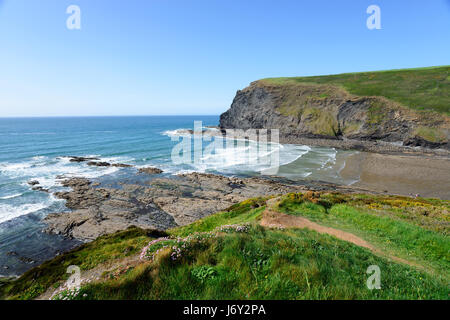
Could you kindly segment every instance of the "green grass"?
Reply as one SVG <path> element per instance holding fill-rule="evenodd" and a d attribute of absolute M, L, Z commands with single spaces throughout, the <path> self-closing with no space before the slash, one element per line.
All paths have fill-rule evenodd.
<path fill-rule="evenodd" d="M 362 206 L 359 197 L 339 199 L 341 203 L 333 203 L 333 199 L 326 196 L 316 199 L 315 204 L 302 196 L 297 197 L 292 195 L 286 197 L 279 205 L 279 210 L 286 213 L 304 216 L 316 222 L 353 233 L 374 244 L 386 252 L 426 266 L 431 272 L 435 271 L 450 279 L 449 269 L 450 265 L 450 240 L 447 234 L 448 230 L 448 223 L 441 224 L 448 218 L 448 211 L 446 216 L 441 218 L 433 218 L 446 228 L 437 232 L 432 229 L 423 228 L 419 222 L 396 215 L 397 211 L 385 207 L 377 210 L 371 209 L 370 205 Z M 443 201 L 443 205 L 439 207 L 445 211 L 449 203 Z M 383 203 L 384 198 L 379 198 L 376 202 L 372 196 L 371 202 Z M 403 211 L 401 215 L 406 216 L 408 212 Z M 405 198 L 401 198 L 396 200 L 401 202 Z"/>
<path fill-rule="evenodd" d="M 79 297 L 83 299 L 447 299 L 448 289 L 443 281 L 403 265 L 391 263 L 385 259 L 375 256 L 367 250 L 329 236 L 306 230 L 270 230 L 254 225 L 248 233 L 234 233 L 213 237 L 206 242 L 192 248 L 181 260 L 173 261 L 167 256 L 162 255 L 156 262 L 144 264 L 120 277 L 99 283 L 89 284 L 83 288 Z M 366 286 L 367 276 L 366 271 L 369 265 L 378 265 L 381 270 L 381 290 L 369 290 Z"/>
<path fill-rule="evenodd" d="M 441 66 L 437 67 L 393 70 L 383 71 L 339 74 L 335 75 L 304 77 L 278 78 L 273 78 L 263 79 L 264 82 L 277 85 L 299 83 L 308 83 L 332 85 L 338 86 L 343 88 L 350 93 L 359 96 L 382 96 L 415 110 L 434 111 L 450 115 L 450 66 Z"/>
<path fill-rule="evenodd" d="M 223 225 L 236 224 L 249 222 L 260 218 L 261 214 L 265 207 L 264 207 L 266 199 L 264 198 L 252 198 L 244 201 L 231 207 L 225 212 L 220 212 L 197 221 L 191 224 L 170 230 L 168 233 L 174 236 L 186 236 L 195 232 L 205 232 L 212 231 L 216 228 Z"/>
<path fill-rule="evenodd" d="M 415 132 L 415 135 L 419 136 L 425 139 L 426 140 L 437 143 L 445 142 L 447 137 L 446 136 L 445 132 L 436 128 L 426 127 L 418 127 Z"/>
<path fill-rule="evenodd" d="M 386 116 L 386 111 L 384 105 L 379 101 L 372 101 L 370 107 L 368 111 L 368 123 L 372 125 L 377 125 L 381 123 L 383 123 L 382 122 Z"/>
<path fill-rule="evenodd" d="M 307 192 L 303 194 L 289 194 L 283 197 L 276 208 L 287 213 L 305 216 L 319 223 L 347 230 L 360 236 L 384 251 L 423 264 L 425 269 L 393 262 L 386 258 L 374 255 L 371 251 L 333 237 L 304 229 L 267 229 L 258 225 L 268 198 L 249 199 L 224 211 L 204 218 L 189 225 L 169 230 L 172 239 L 154 244 L 149 250 L 156 255 L 154 260 L 144 261 L 131 268 L 125 266 L 104 275 L 101 280 L 83 285 L 77 299 L 448 299 L 450 242 L 448 236 L 450 202 L 433 199 L 414 199 L 402 197 Z M 67 279 L 66 268 L 70 265 L 79 265 L 84 271 L 93 268 L 104 262 L 112 262 L 130 255 L 136 255 L 150 240 L 164 235 L 133 228 L 95 240 L 29 271 L 16 281 L 8 282 L 0 287 L 0 297 L 11 299 L 33 299 L 49 288 L 55 288 Z M 366 285 L 367 277 L 366 270 L 371 265 L 378 265 L 381 270 L 381 290 L 369 290 Z M 217 231 L 218 227 L 232 224 L 250 224 L 247 232 Z M 189 243 L 177 260 L 171 258 L 172 246 L 179 246 Z"/>

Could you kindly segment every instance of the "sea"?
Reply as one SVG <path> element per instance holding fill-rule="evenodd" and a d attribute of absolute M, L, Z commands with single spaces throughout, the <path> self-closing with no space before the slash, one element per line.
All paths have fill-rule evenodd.
<path fill-rule="evenodd" d="M 0 276 L 16 276 L 52 257 L 79 245 L 79 241 L 41 232 L 45 225 L 41 220 L 50 213 L 68 212 L 63 200 L 57 198 L 51 193 L 65 189 L 60 185 L 64 177 L 86 177 L 94 180 L 109 181 L 131 177 L 134 173 L 127 168 L 90 166 L 70 161 L 71 156 L 93 157 L 112 163 L 124 163 L 139 167 L 153 166 L 162 169 L 167 176 L 190 172 L 204 172 L 235 176 L 262 176 L 273 165 L 261 160 L 276 152 L 279 159 L 275 175 L 294 181 L 309 179 L 348 184 L 339 174 L 344 165 L 349 152 L 329 148 L 300 145 L 285 145 L 271 142 L 269 148 L 261 148 L 261 144 L 256 142 L 236 143 L 234 148 L 217 148 L 211 152 L 211 136 L 202 137 L 200 157 L 193 161 L 175 161 L 173 157 L 180 159 L 178 151 L 183 139 L 194 139 L 194 135 L 186 138 L 186 131 L 194 128 L 194 123 L 201 123 L 203 130 L 213 130 L 219 123 L 219 116 L 132 116 L 126 117 L 63 117 L 41 118 L 0 118 Z M 34 180 L 39 181 L 39 185 L 50 192 L 34 191 L 29 183 Z M 248 153 L 260 158 L 249 161 Z M 264 152 L 251 152 L 255 148 Z"/>

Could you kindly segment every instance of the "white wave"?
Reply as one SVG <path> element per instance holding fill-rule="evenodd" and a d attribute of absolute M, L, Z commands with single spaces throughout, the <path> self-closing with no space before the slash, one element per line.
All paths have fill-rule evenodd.
<path fill-rule="evenodd" d="M 103 157 L 102 156 L 101 161 L 104 161 L 109 162 L 114 164 L 115 163 L 132 162 L 135 160 L 134 158 L 126 156 L 117 156 L 113 157 Z"/>
<path fill-rule="evenodd" d="M 97 168 L 97 170 L 80 170 L 76 172 L 65 173 L 65 176 L 74 177 L 85 177 L 89 179 L 93 179 L 96 178 L 106 175 L 112 174 L 120 170 L 120 168 L 114 167 L 106 167 L 104 168 Z"/>
<path fill-rule="evenodd" d="M 161 132 L 161 134 L 167 136 L 171 137 L 182 136 L 190 136 L 189 130 L 192 130 L 190 129 L 181 128 L 173 130 L 168 130 Z"/>
<path fill-rule="evenodd" d="M 288 165 L 295 162 L 306 154 L 310 152 L 311 148 L 307 146 L 293 145 L 281 145 L 279 149 L 275 151 L 278 152 L 278 161 L 267 161 L 271 165 L 261 167 L 259 171 L 262 174 L 277 174 L 280 167 Z M 296 175 L 303 177 L 309 176 L 311 173 L 309 170 L 304 172 L 297 172 Z M 271 154 L 267 156 L 273 157 Z M 283 148 L 285 150 L 279 150 Z"/>
<path fill-rule="evenodd" d="M 283 147 L 288 149 L 281 152 L 280 159 L 280 166 L 289 164 L 297 160 L 312 150 L 311 149 L 310 147 L 305 145 L 286 145 Z"/>
<path fill-rule="evenodd" d="M 34 204 L 30 203 L 32 204 L 25 204 L 18 206 L 13 206 L 6 204 L 0 204 L 0 223 L 2 223 L 20 216 L 32 213 L 41 210 L 45 208 L 50 204 L 46 203 L 38 203 Z"/>
<path fill-rule="evenodd" d="M 183 137 L 192 136 L 194 133 L 192 129 L 184 128 L 179 128 L 177 129 L 171 130 L 167 130 L 160 133 L 162 135 L 163 135 L 171 137 L 178 137 L 185 136 Z M 218 128 L 208 127 L 203 126 L 199 129 L 202 130 L 197 133 L 196 131 L 195 134 L 202 134 L 209 137 L 211 136 L 215 136 L 219 134 L 220 134 L 220 130 Z"/>
<path fill-rule="evenodd" d="M 196 172 L 199 172 L 196 170 L 192 170 L 184 169 L 186 170 L 181 170 L 171 171 L 173 172 L 169 171 L 168 172 L 173 174 L 171 175 L 177 175 L 188 174 Z"/>
<path fill-rule="evenodd" d="M 105 175 L 112 174 L 121 169 L 117 167 L 105 167 L 87 166 L 86 163 L 78 163 L 70 162 L 70 157 L 64 157 L 50 158 L 41 156 L 37 156 L 30 159 L 30 160 L 17 163 L 4 163 L 0 164 L 0 174 L 16 180 L 20 181 L 22 185 L 26 186 L 29 180 L 38 180 L 41 186 L 45 188 L 51 188 L 60 185 L 60 181 L 55 177 L 62 175 L 69 178 L 72 177 L 84 177 L 92 179 Z M 131 162 L 133 158 L 125 157 L 111 157 L 102 159 L 101 160 L 113 163 L 126 160 Z"/>
<path fill-rule="evenodd" d="M 184 164 L 193 169 L 181 169 L 177 167 L 169 169 L 169 172 L 182 173 L 189 171 L 195 171 L 204 172 L 208 170 L 231 173 L 244 171 L 257 172 L 275 168 L 289 164 L 297 160 L 310 151 L 311 147 L 300 145 L 284 145 L 274 142 L 270 142 L 263 143 L 243 138 L 229 137 L 222 137 L 225 144 L 225 148 L 220 141 L 210 142 L 214 145 L 214 151 L 205 153 L 209 146 L 209 136 L 207 142 L 203 145 L 204 149 L 202 155 L 193 162 Z M 170 136 L 193 136 L 187 129 L 165 130 L 163 134 Z M 206 128 L 204 130 L 210 130 L 213 136 L 217 128 Z"/>
<path fill-rule="evenodd" d="M 24 194 L 22 193 L 17 193 L 19 194 L 15 194 L 1 197 L 0 196 L 0 200 L 5 200 L 15 198 L 20 196 Z"/>
<path fill-rule="evenodd" d="M 70 158 L 66 157 L 50 158 L 43 156 L 36 156 L 25 161 L 17 163 L 0 163 L 0 176 L 7 177 L 14 180 L 22 185 L 25 190 L 31 188 L 27 181 L 34 180 L 39 181 L 39 186 L 48 189 L 61 186 L 62 179 L 58 179 L 58 175 L 66 178 L 77 177 L 85 177 L 89 179 L 94 179 L 104 175 L 112 174 L 122 169 L 117 167 L 103 167 L 89 166 L 84 163 L 78 163 L 70 162 Z M 9 199 L 20 197 L 24 194 L 13 194 L 0 197 L 0 200 L 6 200 L 5 203 L 0 204 L 0 223 L 13 219 L 19 216 L 29 214 L 46 208 L 59 200 L 50 195 L 46 201 L 38 203 L 28 203 L 17 205 L 13 205 L 7 201 Z M 132 160 L 131 158 L 125 157 L 109 157 L 101 160 L 114 163 L 119 161 Z"/>
<path fill-rule="evenodd" d="M 69 160 L 73 159 L 73 156 L 60 156 L 55 158 L 57 159 L 56 160 L 64 162 L 71 163 L 71 161 Z M 89 158 L 99 158 L 102 156 L 95 154 L 92 154 L 88 155 L 84 155 L 80 157 Z"/>
<path fill-rule="evenodd" d="M 231 173 L 248 172 L 260 172 L 271 169 L 291 163 L 295 161 L 311 150 L 309 146 L 287 145 L 282 145 L 278 143 L 259 143 L 255 141 L 249 141 L 244 139 L 238 140 L 229 139 L 234 143 L 227 143 L 226 147 L 220 147 L 216 148 L 210 152 L 203 150 L 203 154 L 194 162 L 184 163 L 192 168 L 187 169 L 174 168 L 168 172 L 182 173 L 189 171 L 196 171 L 200 172 L 211 171 L 215 171 Z M 234 141 L 238 141 L 235 146 Z"/>
<path fill-rule="evenodd" d="M 331 152 L 324 153 L 324 157 L 325 159 L 322 164 L 319 170 L 329 169 L 330 168 L 336 164 L 336 161 L 337 151 L 333 148 Z"/>
<path fill-rule="evenodd" d="M 217 132 L 222 131 L 218 128 L 216 127 L 212 127 L 206 126 L 201 128 L 204 130 L 215 131 Z"/>
<path fill-rule="evenodd" d="M 27 169 L 31 167 L 32 165 L 32 163 L 26 162 L 24 163 L 4 163 L 0 164 L 0 172 L 4 172 L 5 173 L 18 171 Z"/>

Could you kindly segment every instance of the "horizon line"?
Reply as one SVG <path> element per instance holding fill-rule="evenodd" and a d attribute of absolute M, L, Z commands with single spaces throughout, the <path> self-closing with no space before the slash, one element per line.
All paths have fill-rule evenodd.
<path fill-rule="evenodd" d="M 184 117 L 191 116 L 189 117 L 198 116 L 220 116 L 220 114 L 187 114 L 173 115 L 170 114 L 166 115 L 55 115 L 51 115 L 45 116 L 47 115 L 37 116 L 0 116 L 0 119 L 18 119 L 23 118 L 21 119 L 34 118 L 83 118 L 116 117 L 175 117 L 186 116 Z"/>

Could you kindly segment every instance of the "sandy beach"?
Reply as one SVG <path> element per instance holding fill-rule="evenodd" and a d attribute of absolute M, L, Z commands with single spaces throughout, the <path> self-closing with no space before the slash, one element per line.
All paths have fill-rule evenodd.
<path fill-rule="evenodd" d="M 422 197 L 431 197 L 450 200 L 450 159 L 443 157 L 412 156 L 379 154 L 375 153 L 360 152 L 347 157 L 345 166 L 339 174 L 345 179 L 351 179 L 358 180 L 353 186 L 379 192 L 385 192 L 391 194 L 407 195 L 409 196 L 418 194 Z"/>

